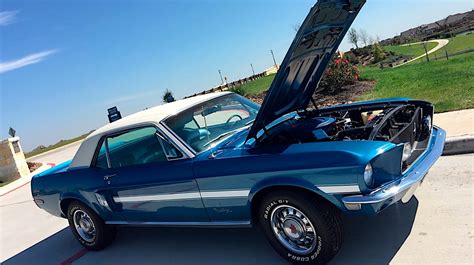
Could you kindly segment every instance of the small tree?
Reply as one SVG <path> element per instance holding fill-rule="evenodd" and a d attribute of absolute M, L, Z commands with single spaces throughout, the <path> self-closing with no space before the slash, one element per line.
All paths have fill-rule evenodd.
<path fill-rule="evenodd" d="M 385 59 L 385 53 L 381 45 L 378 42 L 373 44 L 373 49 L 374 63 L 380 62 L 381 61 Z"/>
<path fill-rule="evenodd" d="M 371 38 L 369 34 L 364 29 L 360 29 L 358 34 L 361 41 L 364 45 L 364 47 L 368 46 L 370 43 L 370 38 Z"/>
<path fill-rule="evenodd" d="M 175 101 L 174 96 L 173 98 L 173 94 L 170 90 L 166 89 L 163 95 L 162 99 L 164 103 L 169 103 Z"/>
<path fill-rule="evenodd" d="M 357 50 L 358 48 L 358 43 L 360 39 L 359 33 L 358 33 L 356 29 L 352 28 L 351 28 L 348 33 L 349 38 L 349 42 L 354 45 Z"/>

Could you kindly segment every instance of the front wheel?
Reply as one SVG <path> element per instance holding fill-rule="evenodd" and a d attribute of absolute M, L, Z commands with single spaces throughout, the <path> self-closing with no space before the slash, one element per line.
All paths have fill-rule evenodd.
<path fill-rule="evenodd" d="M 261 201 L 261 206 L 258 212 L 258 220 L 261 227 L 274 249 L 282 256 L 294 264 L 324 264 L 333 258 L 340 248 L 342 243 L 343 234 L 341 221 L 339 212 L 335 207 L 325 202 L 319 201 L 307 196 L 292 192 L 276 192 L 267 195 Z"/>
<path fill-rule="evenodd" d="M 70 227 L 74 235 L 83 247 L 90 250 L 101 250 L 110 244 L 115 237 L 116 229 L 113 227 L 106 225 L 100 217 L 96 213 L 86 206 L 78 202 L 73 202 L 69 205 L 67 217 Z"/>

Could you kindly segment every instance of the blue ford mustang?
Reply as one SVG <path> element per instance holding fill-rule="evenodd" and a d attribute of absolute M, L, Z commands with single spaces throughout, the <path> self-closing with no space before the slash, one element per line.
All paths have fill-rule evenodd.
<path fill-rule="evenodd" d="M 67 218 L 73 233 L 80 243 L 88 249 L 99 250 L 111 243 L 117 225 L 206 226 L 242 226 L 259 225 L 277 252 L 293 263 L 323 264 L 330 260 L 338 251 L 342 242 L 341 214 L 375 214 L 395 203 L 408 201 L 421 183 L 429 169 L 442 153 L 445 137 L 443 130 L 432 125 L 433 107 L 429 102 L 406 99 L 388 99 L 322 108 L 309 107 L 324 70 L 365 1 L 361 0 L 320 0 L 311 10 L 296 36 L 261 106 L 233 93 L 225 92 L 208 94 L 177 101 L 136 113 L 98 129 L 84 140 L 73 160 L 57 166 L 34 177 L 31 184 L 33 197 L 38 206 L 51 214 Z"/>

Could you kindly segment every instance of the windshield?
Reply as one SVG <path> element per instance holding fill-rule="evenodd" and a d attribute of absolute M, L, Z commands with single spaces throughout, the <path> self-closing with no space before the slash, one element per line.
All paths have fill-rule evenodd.
<path fill-rule="evenodd" d="M 168 118 L 164 123 L 185 142 L 197 152 L 200 152 L 208 148 L 211 144 L 220 140 L 238 130 L 250 124 L 255 118 L 260 106 L 257 104 L 237 94 L 230 94 L 213 99 L 184 111 L 172 117 Z"/>

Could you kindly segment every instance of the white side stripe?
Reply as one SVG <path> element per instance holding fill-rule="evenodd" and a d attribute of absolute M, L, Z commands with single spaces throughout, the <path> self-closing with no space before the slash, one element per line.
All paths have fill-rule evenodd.
<path fill-rule="evenodd" d="M 200 199 L 200 194 L 197 192 L 194 192 L 190 193 L 182 193 L 172 194 L 154 195 L 134 196 L 114 197 L 114 201 L 117 202 L 132 202 L 153 201 L 164 201 L 181 200 L 196 199 Z"/>
<path fill-rule="evenodd" d="M 228 191 L 221 191 L 201 192 L 201 195 L 199 192 L 183 193 L 170 194 L 154 195 L 132 196 L 127 196 L 119 197 L 121 196 L 114 197 L 114 202 L 132 202 L 155 201 L 169 201 L 184 200 L 195 199 L 206 198 L 220 198 L 224 199 L 229 198 L 248 197 L 250 190 L 230 190 Z"/>
<path fill-rule="evenodd" d="M 349 186 L 316 186 L 317 188 L 326 193 L 333 194 L 355 193 L 361 192 L 358 185 L 351 185 Z"/>
<path fill-rule="evenodd" d="M 248 197 L 250 190 L 231 190 L 227 191 L 223 191 L 207 192 L 201 192 L 202 199 L 203 198 L 222 198 L 241 197 Z"/>

